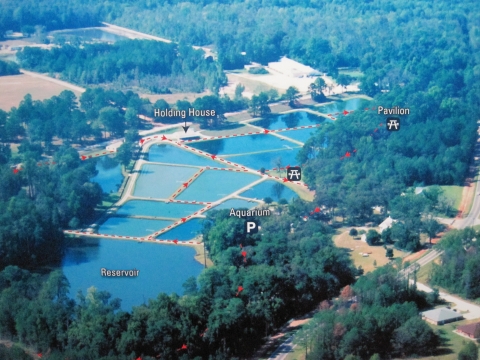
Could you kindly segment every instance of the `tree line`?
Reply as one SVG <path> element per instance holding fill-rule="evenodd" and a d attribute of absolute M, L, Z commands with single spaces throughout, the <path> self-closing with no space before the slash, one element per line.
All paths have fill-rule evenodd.
<path fill-rule="evenodd" d="M 226 78 L 218 64 L 210 57 L 205 59 L 203 51 L 194 49 L 188 46 L 149 40 L 125 40 L 110 44 L 101 43 L 76 45 L 67 44 L 47 50 L 38 48 L 26 47 L 17 53 L 17 57 L 22 67 L 36 71 L 60 74 L 61 79 L 81 85 L 91 85 L 108 84 L 116 87 L 141 89 L 154 93 L 189 92 L 201 92 L 207 89 L 217 92 L 219 87 L 226 84 Z"/>
<path fill-rule="evenodd" d="M 2 0 L 0 8 L 0 38 L 4 37 L 6 31 L 21 31 L 25 26 L 32 27 L 39 25 L 45 26 L 48 31 L 62 29 L 95 26 L 109 13 L 115 9 L 114 4 L 104 3 L 100 4 L 96 1 L 92 0 L 85 1 L 81 0 L 70 1 L 67 5 L 63 1 L 27 0 L 20 3 L 6 0 Z"/>
<path fill-rule="evenodd" d="M 480 275 L 480 251 L 477 239 L 479 238 L 480 234 L 472 228 L 467 228 L 462 230 L 453 230 L 447 233 L 438 245 L 444 252 L 441 256 L 439 264 L 433 263 L 431 272 L 429 275 L 429 283 L 446 289 L 450 292 L 458 294 L 468 299 L 476 299 L 480 297 L 480 285 L 478 282 Z"/>
<path fill-rule="evenodd" d="M 68 227 L 78 228 L 94 220 L 95 214 L 95 208 L 101 200 L 102 192 L 98 184 L 89 181 L 95 174 L 95 164 L 82 162 L 77 151 L 66 147 L 62 148 L 45 163 L 44 159 L 40 159 L 41 149 L 29 143 L 24 143 L 19 149 L 20 164 L 13 168 L 7 165 L 0 165 L 0 205 L 3 210 L 0 219 L 0 268 L 10 265 L 16 265 L 28 268 L 35 269 L 42 265 L 55 263 L 60 260 L 64 250 L 64 238 L 62 230 Z"/>
<path fill-rule="evenodd" d="M 262 234 L 245 239 L 243 235 L 243 220 L 229 217 L 227 209 L 210 214 L 204 230 L 205 239 L 216 265 L 205 270 L 198 279 L 191 278 L 184 284 L 185 296 L 161 294 L 127 313 L 119 309 L 120 299 L 111 299 L 108 293 L 91 287 L 86 294 L 78 294 L 75 301 L 68 296 L 68 281 L 60 271 L 51 272 L 46 280 L 39 275 L 11 266 L 0 272 L 0 305 L 3 311 L 0 317 L 0 331 L 2 335 L 36 348 L 50 359 L 62 359 L 66 356 L 72 359 L 128 359 L 140 357 L 144 359 L 164 358 L 169 359 L 206 358 L 229 359 L 251 355 L 264 339 L 290 318 L 310 310 L 319 302 L 337 294 L 341 288 L 353 282 L 357 272 L 344 252 L 334 246 L 331 239 L 332 229 L 317 221 L 305 222 L 286 210 L 283 215 L 262 222 Z"/>

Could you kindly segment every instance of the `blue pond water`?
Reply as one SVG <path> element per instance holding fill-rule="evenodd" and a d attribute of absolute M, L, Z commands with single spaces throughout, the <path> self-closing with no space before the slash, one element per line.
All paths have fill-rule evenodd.
<path fill-rule="evenodd" d="M 194 259 L 195 249 L 184 246 L 174 246 L 103 239 L 101 240 L 89 240 L 91 246 L 83 246 L 67 249 L 62 265 L 62 269 L 70 283 L 70 297 L 75 297 L 79 289 L 85 295 L 88 288 L 94 286 L 100 290 L 105 290 L 111 293 L 113 298 L 122 298 L 122 309 L 129 311 L 133 306 L 137 306 L 147 302 L 149 298 L 156 298 L 159 292 L 183 294 L 182 284 L 191 276 L 198 276 L 204 267 Z M 101 276 L 101 268 L 124 270 L 136 269 L 140 271 L 138 277 L 111 278 Z"/>
<path fill-rule="evenodd" d="M 279 151 L 265 152 L 247 155 L 229 156 L 227 159 L 246 166 L 259 171 L 262 167 L 266 169 L 271 169 L 277 167 L 278 160 L 280 159 L 281 167 L 288 165 L 292 166 L 297 165 L 296 155 L 299 153 L 300 148 L 297 144 L 293 144 L 285 141 L 284 143 L 288 143 L 290 148 Z"/>
<path fill-rule="evenodd" d="M 253 174 L 247 173 L 224 171 L 206 170 L 195 181 L 176 198 L 178 200 L 200 201 L 207 202 L 216 201 L 245 186 L 259 179 L 260 177 Z"/>
<path fill-rule="evenodd" d="M 167 199 L 195 174 L 199 169 L 197 168 L 146 164 L 142 166 L 140 175 L 135 185 L 134 196 Z"/>
<path fill-rule="evenodd" d="M 230 199 L 213 208 L 207 211 L 206 213 L 216 210 L 229 209 L 233 208 L 237 209 L 244 208 L 250 209 L 258 205 L 260 205 L 256 202 L 250 202 L 246 200 L 242 199 Z"/>
<path fill-rule="evenodd" d="M 156 162 L 176 164 L 186 165 L 205 166 L 219 166 L 219 163 L 206 157 L 199 156 L 192 153 L 186 150 L 183 150 L 177 147 L 169 145 L 155 145 L 150 148 L 148 158 L 148 160 L 152 162 Z"/>
<path fill-rule="evenodd" d="M 151 234 L 173 223 L 173 221 L 163 220 L 155 220 L 132 218 L 110 217 L 99 227 L 98 232 L 100 234 L 127 236 L 140 237 Z"/>
<path fill-rule="evenodd" d="M 158 236 L 157 238 L 160 239 L 174 240 L 175 239 L 183 241 L 192 239 L 201 233 L 202 225 L 204 220 L 196 218 L 188 221 L 183 224 L 176 227 L 169 231 Z"/>
<path fill-rule="evenodd" d="M 344 101 L 338 101 L 327 105 L 316 107 L 317 111 L 327 114 L 333 114 L 331 113 L 341 112 L 345 110 L 349 111 L 363 109 L 369 105 L 370 101 L 365 99 L 359 98 L 355 98 Z"/>
<path fill-rule="evenodd" d="M 293 112 L 291 113 L 273 116 L 260 120 L 252 122 L 251 124 L 265 128 L 275 130 L 285 128 L 290 128 L 294 127 L 310 125 L 319 124 L 327 120 L 323 117 L 312 114 L 308 112 L 303 111 L 301 112 Z"/>
<path fill-rule="evenodd" d="M 117 192 L 123 180 L 123 176 L 121 170 L 121 165 L 116 161 L 112 158 L 107 156 L 103 156 L 98 159 L 96 165 L 97 175 L 90 180 L 96 182 L 100 185 L 104 193 Z"/>
<path fill-rule="evenodd" d="M 309 129 L 291 130 L 293 131 L 282 132 L 281 135 L 304 143 L 319 129 L 317 128 L 307 128 Z"/>
<path fill-rule="evenodd" d="M 286 147 L 285 143 L 290 146 L 293 144 L 287 141 L 283 141 L 279 138 L 272 135 L 264 134 L 258 135 L 244 136 L 232 138 L 215 140 L 205 141 L 190 144 L 190 146 L 212 154 L 220 155 L 235 154 L 240 154 L 275 149 L 282 149 Z"/>
<path fill-rule="evenodd" d="M 137 215 L 150 216 L 174 218 L 181 218 L 192 214 L 203 207 L 203 205 L 174 203 L 169 203 L 154 201 L 131 200 L 122 205 L 116 214 L 125 215 Z"/>
<path fill-rule="evenodd" d="M 121 40 L 125 40 L 128 38 L 121 36 L 99 29 L 74 29 L 76 30 L 60 31 L 52 32 L 51 35 L 58 36 L 63 36 L 70 37 L 74 36 L 79 38 L 82 41 L 98 41 L 113 42 Z"/>
<path fill-rule="evenodd" d="M 265 181 L 251 188 L 240 194 L 242 196 L 252 198 L 263 199 L 266 197 L 271 197 L 275 202 L 282 198 L 288 201 L 298 196 L 295 192 L 284 185 L 278 182 L 274 181 Z"/>

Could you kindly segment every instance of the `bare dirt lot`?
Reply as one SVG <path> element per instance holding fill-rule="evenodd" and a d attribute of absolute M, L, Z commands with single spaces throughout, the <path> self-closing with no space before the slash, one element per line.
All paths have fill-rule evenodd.
<path fill-rule="evenodd" d="M 43 100 L 59 94 L 64 90 L 68 89 L 63 86 L 44 79 L 24 74 L 21 75 L 5 76 L 0 77 L 0 109 L 8 111 L 14 106 L 18 106 L 20 102 L 26 94 L 30 94 L 34 100 Z M 81 93 L 77 91 L 73 91 L 78 98 Z"/>

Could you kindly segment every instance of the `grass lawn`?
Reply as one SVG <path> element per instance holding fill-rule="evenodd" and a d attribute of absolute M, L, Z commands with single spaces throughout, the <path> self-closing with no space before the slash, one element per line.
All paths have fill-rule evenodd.
<path fill-rule="evenodd" d="M 434 356 L 422 357 L 417 359 L 426 360 L 454 360 L 458 359 L 458 354 L 461 350 L 470 340 L 454 333 L 453 330 L 455 330 L 457 326 L 471 323 L 479 321 L 477 320 L 465 320 L 439 326 L 427 323 L 442 339 L 444 346 L 439 349 L 439 353 Z"/>
<path fill-rule="evenodd" d="M 116 193 L 114 194 L 109 194 L 102 199 L 102 203 L 99 207 L 105 210 L 109 208 L 114 204 L 120 199 L 119 195 Z"/>
<path fill-rule="evenodd" d="M 458 211 L 460 205 L 462 200 L 462 196 L 464 187 L 460 186 L 450 185 L 452 186 L 439 186 L 443 191 L 443 196 L 453 201 L 453 205 L 452 205 L 455 210 Z M 425 189 L 426 191 L 431 186 L 426 186 Z"/>
<path fill-rule="evenodd" d="M 428 263 L 422 267 L 420 269 L 417 273 L 417 281 L 424 284 L 428 284 L 428 280 L 433 266 L 433 262 L 430 262 Z"/>
<path fill-rule="evenodd" d="M 362 266 L 365 272 L 366 273 L 375 270 L 374 261 L 376 261 L 376 267 L 382 266 L 389 263 L 389 259 L 385 256 L 386 250 L 381 246 L 369 246 L 367 243 L 360 240 L 355 240 L 349 234 L 347 230 L 341 234 L 334 237 L 334 242 L 337 247 L 344 248 L 348 250 L 356 267 Z M 394 248 L 394 259 L 406 257 L 407 253 Z M 370 253 L 368 257 L 364 257 L 361 253 Z"/>
<path fill-rule="evenodd" d="M 454 201 L 453 203 L 453 207 L 457 210 L 458 210 L 460 203 L 462 199 L 463 187 L 461 186 L 455 186 L 451 185 L 453 186 L 440 186 L 444 192 L 443 195 L 448 198 Z"/>

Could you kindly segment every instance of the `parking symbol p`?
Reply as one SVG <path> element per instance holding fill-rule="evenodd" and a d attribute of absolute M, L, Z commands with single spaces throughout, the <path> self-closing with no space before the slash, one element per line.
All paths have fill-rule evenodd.
<path fill-rule="evenodd" d="M 245 220 L 244 231 L 245 229 L 245 234 L 254 234 L 258 232 L 258 222 L 253 220 L 247 220 L 246 222 Z"/>

